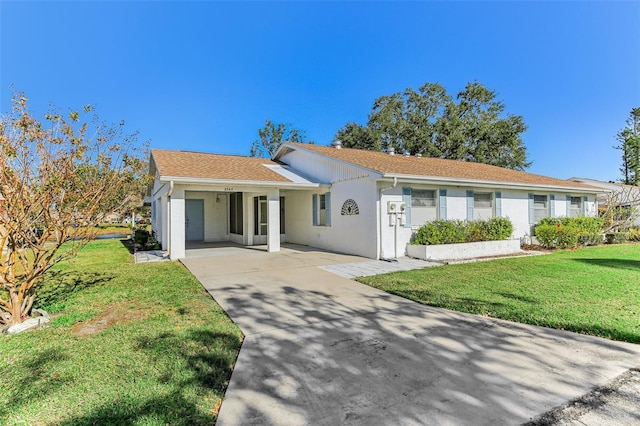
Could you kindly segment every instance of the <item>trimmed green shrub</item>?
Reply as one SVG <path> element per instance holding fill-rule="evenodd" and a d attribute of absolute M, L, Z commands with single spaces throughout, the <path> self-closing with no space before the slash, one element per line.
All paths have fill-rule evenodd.
<path fill-rule="evenodd" d="M 553 225 L 572 226 L 586 233 L 601 233 L 604 228 L 604 220 L 599 217 L 592 217 L 578 216 L 576 217 L 547 217 L 540 220 L 537 226 L 544 225 Z"/>
<path fill-rule="evenodd" d="M 493 218 L 488 220 L 481 220 L 468 222 L 457 220 L 437 220 L 426 224 L 420 228 L 416 234 L 413 244 L 420 245 L 451 244 L 455 243 L 485 241 L 504 240 L 510 237 L 514 228 L 509 218 Z"/>
<path fill-rule="evenodd" d="M 467 234 L 467 226 L 465 222 L 458 220 L 435 220 L 424 225 L 417 231 L 414 244 L 419 245 L 426 245 L 445 244 L 460 243 L 464 242 Z"/>
<path fill-rule="evenodd" d="M 467 223 L 467 234 L 464 242 L 490 241 L 505 240 L 511 236 L 513 229 L 511 221 L 507 218 L 492 218 L 487 220 L 480 220 L 472 221 Z"/>
<path fill-rule="evenodd" d="M 149 232 L 145 229 L 136 229 L 134 232 L 134 239 L 135 243 L 142 245 L 145 245 L 148 241 L 150 236 Z"/>
<path fill-rule="evenodd" d="M 497 240 L 504 240 L 508 239 L 511 235 L 513 231 L 513 226 L 511 222 L 508 218 L 503 218 L 492 218 L 484 222 L 486 228 L 487 238 L 486 240 L 492 241 Z"/>
<path fill-rule="evenodd" d="M 573 226 L 567 226 L 557 223 L 556 225 L 546 224 L 536 226 L 535 231 L 536 237 L 542 246 L 546 248 L 563 248 L 576 247 L 578 243 L 579 230 Z"/>
<path fill-rule="evenodd" d="M 628 236 L 627 233 L 623 232 L 616 232 L 612 233 L 607 233 L 605 236 L 607 244 L 620 244 L 624 243 L 628 240 Z"/>
<path fill-rule="evenodd" d="M 602 233 L 604 225 L 603 219 L 599 217 L 591 217 L 580 216 L 576 217 L 560 217 L 556 218 L 548 217 L 541 219 L 535 230 L 535 234 L 542 246 L 546 248 L 561 248 L 574 247 L 578 245 L 597 245 L 604 242 Z M 574 233 L 575 235 L 575 245 L 574 242 Z"/>
<path fill-rule="evenodd" d="M 589 246 L 602 244 L 604 242 L 604 238 L 603 234 L 599 233 L 579 233 L 578 238 L 578 245 L 585 246 Z"/>
<path fill-rule="evenodd" d="M 574 226 L 579 230 L 589 234 L 601 234 L 604 228 L 604 220 L 599 217 L 591 217 L 580 216 L 571 218 L 570 224 Z"/>

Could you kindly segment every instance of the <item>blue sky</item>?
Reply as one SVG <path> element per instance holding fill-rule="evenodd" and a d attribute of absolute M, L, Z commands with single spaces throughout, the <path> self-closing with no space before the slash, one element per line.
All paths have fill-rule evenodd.
<path fill-rule="evenodd" d="M 619 180 L 620 152 L 614 149 L 616 132 L 622 128 L 632 107 L 640 106 L 640 1 L 418 2 L 39 2 L 3 0 L 0 5 L 0 111 L 9 110 L 10 85 L 26 93 L 35 111 L 43 114 L 51 102 L 63 108 L 94 104 L 102 119 L 113 122 L 125 119 L 130 131 L 140 130 L 140 138 L 156 148 L 192 150 L 246 155 L 267 118 L 302 129 L 318 144 L 329 144 L 338 129 L 350 120 L 365 124 L 375 98 L 429 82 L 439 82 L 453 95 L 474 79 L 496 91 L 509 113 L 522 115 L 529 128 L 523 137 L 533 164 L 528 171 L 563 178 L 574 176 Z"/>

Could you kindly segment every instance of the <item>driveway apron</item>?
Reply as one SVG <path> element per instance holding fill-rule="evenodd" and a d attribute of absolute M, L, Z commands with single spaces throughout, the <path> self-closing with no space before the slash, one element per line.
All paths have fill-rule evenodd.
<path fill-rule="evenodd" d="M 439 425 L 475 425 L 520 424 L 585 393 L 640 364 L 640 346 L 550 329 L 519 324 L 420 305 L 327 272 L 318 267 L 367 260 L 361 258 L 311 250 L 302 251 L 287 249 L 279 253 L 249 252 L 243 255 L 189 258 L 182 261 L 244 332 L 245 338 L 218 419 L 218 425 L 334 425 L 341 424 L 398 425 L 420 424 Z"/>

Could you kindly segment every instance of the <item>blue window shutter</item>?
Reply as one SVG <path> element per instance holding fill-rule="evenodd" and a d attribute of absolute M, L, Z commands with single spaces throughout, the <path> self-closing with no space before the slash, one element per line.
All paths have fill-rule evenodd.
<path fill-rule="evenodd" d="M 550 215 L 551 217 L 555 217 L 555 196 L 556 195 L 552 194 L 550 196 L 550 204 L 549 202 L 550 208 Z"/>
<path fill-rule="evenodd" d="M 330 192 L 325 193 L 325 194 L 326 222 L 326 226 L 330 226 L 331 224 L 331 196 Z"/>
<path fill-rule="evenodd" d="M 534 204 L 534 194 L 530 193 L 528 194 L 529 210 L 529 222 L 531 225 L 535 223 Z"/>
<path fill-rule="evenodd" d="M 312 222 L 314 226 L 318 226 L 318 216 L 319 218 L 318 211 L 318 195 L 313 193 L 312 198 Z"/>
<path fill-rule="evenodd" d="M 571 215 L 571 195 L 567 195 L 566 198 L 566 217 L 570 217 Z"/>
<path fill-rule="evenodd" d="M 447 190 L 445 189 L 440 189 L 439 192 L 439 219 L 444 220 L 446 220 L 447 216 L 447 202 L 446 204 L 447 196 Z"/>
<path fill-rule="evenodd" d="M 403 202 L 406 206 L 405 211 L 405 223 L 404 228 L 410 228 L 412 224 L 411 219 L 411 199 L 412 191 L 410 187 L 403 187 L 402 190 Z"/>
<path fill-rule="evenodd" d="M 501 192 L 495 192 L 495 217 L 501 217 L 502 215 L 502 213 L 501 208 L 502 210 L 501 201 Z"/>
<path fill-rule="evenodd" d="M 586 196 L 583 197 L 582 210 L 582 215 L 585 216 L 586 216 L 587 208 L 586 210 L 586 205 L 588 201 L 588 197 Z"/>
<path fill-rule="evenodd" d="M 467 218 L 468 222 L 473 220 L 474 210 L 474 193 L 471 189 L 466 191 L 467 205 Z"/>

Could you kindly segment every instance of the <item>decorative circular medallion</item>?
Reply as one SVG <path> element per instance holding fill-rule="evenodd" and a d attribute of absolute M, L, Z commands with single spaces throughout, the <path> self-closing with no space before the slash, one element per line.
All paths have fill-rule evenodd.
<path fill-rule="evenodd" d="M 341 210 L 341 215 L 358 215 L 359 213 L 359 209 L 357 203 L 352 199 L 347 199 L 344 203 Z"/>

